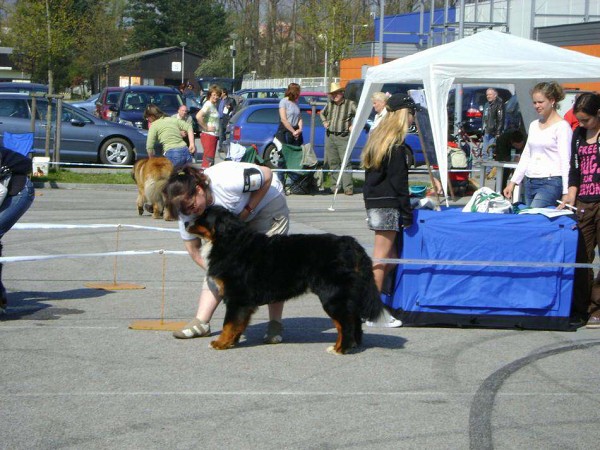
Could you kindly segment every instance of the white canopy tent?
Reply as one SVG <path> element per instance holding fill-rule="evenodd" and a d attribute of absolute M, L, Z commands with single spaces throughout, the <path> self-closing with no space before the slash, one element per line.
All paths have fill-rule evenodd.
<path fill-rule="evenodd" d="M 543 81 L 571 82 L 576 81 L 600 81 L 600 58 L 496 31 L 486 30 L 453 42 L 433 48 L 368 69 L 345 156 L 344 166 L 372 109 L 370 98 L 373 93 L 381 90 L 383 83 L 423 83 L 427 102 L 442 185 L 446 189 L 448 176 L 447 159 L 448 121 L 446 105 L 452 84 L 514 84 L 525 123 L 529 124 L 535 117 L 529 91 L 537 83 Z"/>

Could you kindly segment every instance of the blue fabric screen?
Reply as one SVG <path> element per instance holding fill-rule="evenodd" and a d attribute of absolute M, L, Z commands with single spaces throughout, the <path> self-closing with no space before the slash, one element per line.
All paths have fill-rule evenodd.
<path fill-rule="evenodd" d="M 390 307 L 406 312 L 467 315 L 532 316 L 569 317 L 573 287 L 574 268 L 553 267 L 508 267 L 494 266 L 493 261 L 563 263 L 576 261 L 578 232 L 571 215 L 550 219 L 541 215 L 528 215 L 464 213 L 459 209 L 451 208 L 440 212 L 425 210 L 415 210 L 414 225 L 405 232 L 401 258 L 453 261 L 489 261 L 489 263 L 474 266 L 407 264 L 397 266 L 395 292 L 384 300 Z"/>

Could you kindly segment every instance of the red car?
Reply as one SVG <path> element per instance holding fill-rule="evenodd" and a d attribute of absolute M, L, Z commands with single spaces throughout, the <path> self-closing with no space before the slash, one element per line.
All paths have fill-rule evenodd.
<path fill-rule="evenodd" d="M 110 110 L 110 106 L 116 105 L 119 99 L 121 92 L 124 89 L 121 87 L 105 87 L 102 91 L 96 103 L 96 109 L 94 115 L 102 119 L 107 120 L 112 120 L 114 115 L 116 114 L 115 112 Z"/>

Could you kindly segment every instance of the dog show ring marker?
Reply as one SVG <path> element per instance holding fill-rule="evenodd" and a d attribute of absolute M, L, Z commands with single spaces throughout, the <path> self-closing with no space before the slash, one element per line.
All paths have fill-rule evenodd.
<path fill-rule="evenodd" d="M 126 290 L 145 289 L 145 286 L 137 284 L 131 283 L 117 283 L 117 255 L 115 255 L 114 263 L 113 268 L 113 283 L 89 282 L 84 284 L 84 286 L 92 289 L 111 290 Z M 118 224 L 116 234 L 116 252 L 120 251 L 119 250 L 119 232 L 121 228 L 121 224 Z"/>
<path fill-rule="evenodd" d="M 138 320 L 133 322 L 129 325 L 129 329 L 136 330 L 172 331 L 182 330 L 188 322 L 177 321 L 179 322 L 164 322 L 165 298 L 165 284 L 166 262 L 166 254 L 161 249 L 160 253 L 163 257 L 162 272 L 162 290 L 161 309 L 160 320 Z"/>

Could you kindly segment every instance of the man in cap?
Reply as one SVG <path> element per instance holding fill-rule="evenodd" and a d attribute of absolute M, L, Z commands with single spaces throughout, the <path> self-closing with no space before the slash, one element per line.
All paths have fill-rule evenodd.
<path fill-rule="evenodd" d="M 325 145 L 325 160 L 332 172 L 333 181 L 337 185 L 339 173 L 335 171 L 342 169 L 342 164 L 354 118 L 356 113 L 356 103 L 344 97 L 344 90 L 339 83 L 332 83 L 329 94 L 330 98 L 327 104 L 321 113 L 322 122 L 326 130 Z M 342 187 L 346 195 L 353 195 L 353 189 L 352 174 L 345 171 L 342 175 Z M 350 169 L 349 160 L 344 170 Z"/>

